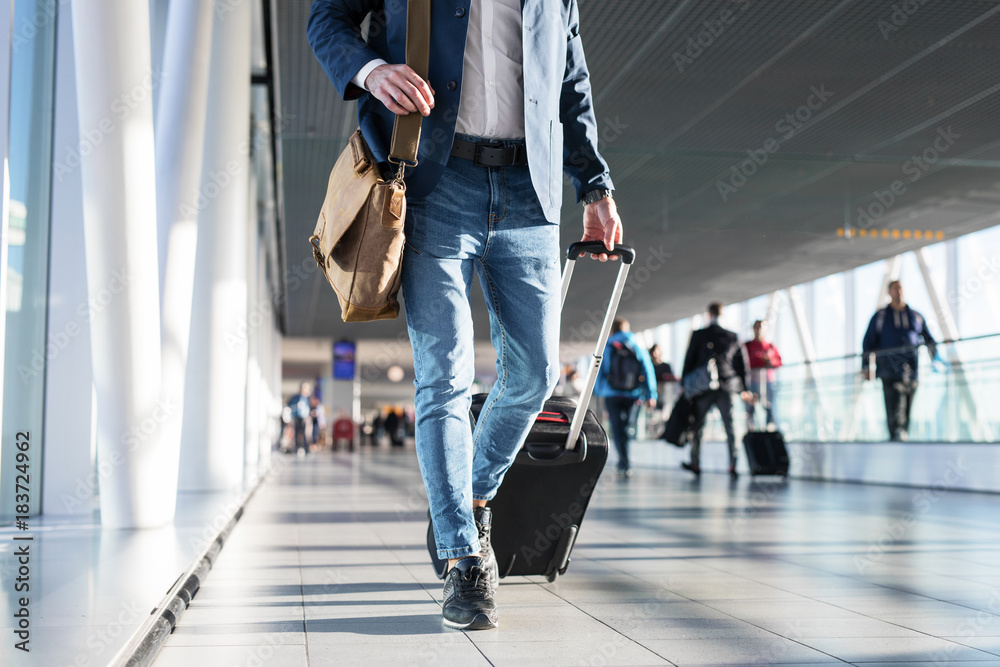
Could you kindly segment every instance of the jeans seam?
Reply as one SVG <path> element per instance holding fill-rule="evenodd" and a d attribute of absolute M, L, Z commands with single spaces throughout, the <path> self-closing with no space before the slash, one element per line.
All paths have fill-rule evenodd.
<path fill-rule="evenodd" d="M 497 324 L 500 330 L 501 348 L 500 354 L 502 374 L 497 380 L 501 387 L 497 395 L 488 406 L 484 405 L 478 421 L 481 422 L 487 418 L 492 411 L 494 405 L 501 399 L 505 392 L 507 387 L 507 361 L 506 354 L 507 350 L 506 341 L 506 334 L 500 314 L 500 307 L 494 282 L 490 276 L 483 261 L 479 260 L 492 297 L 496 314 Z M 478 443 L 478 439 L 483 430 L 479 428 L 479 434 L 474 438 L 473 446 L 474 450 Z"/>
<path fill-rule="evenodd" d="M 501 182 L 500 184 L 503 195 L 502 213 L 498 216 L 491 211 L 490 218 L 490 222 L 498 222 L 503 220 L 506 216 L 508 210 L 509 198 L 508 189 L 506 185 L 506 168 L 500 167 L 500 172 Z M 495 193 L 491 192 L 491 205 L 492 205 L 494 197 L 492 195 Z M 493 186 L 493 182 L 490 178 L 490 186 L 492 191 Z"/>

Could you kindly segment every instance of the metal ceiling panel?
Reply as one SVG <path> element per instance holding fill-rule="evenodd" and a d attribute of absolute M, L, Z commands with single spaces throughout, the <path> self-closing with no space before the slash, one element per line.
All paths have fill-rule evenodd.
<path fill-rule="evenodd" d="M 939 230 L 951 237 L 1000 223 L 1000 2 L 976 0 L 933 0 L 912 6 L 888 1 L 843 0 L 839 2 L 704 0 L 580 0 L 581 28 L 594 85 L 602 151 L 611 166 L 628 241 L 638 248 L 641 267 L 621 308 L 639 329 L 700 312 L 710 300 L 737 301 L 920 247 L 925 239 L 840 238 L 836 231 L 846 223 L 878 228 Z M 404 320 L 358 325 L 343 324 L 333 292 L 310 263 L 308 242 L 325 190 L 329 170 L 356 124 L 354 103 L 342 102 L 313 56 L 304 37 L 309 0 L 282 0 L 278 5 L 282 98 L 287 121 L 283 132 L 289 335 L 405 339 Z M 578 272 L 577 294 L 605 293 L 610 269 L 585 263 Z M 563 339 L 578 337 L 595 304 L 572 298 L 564 320 Z M 562 217 L 563 242 L 579 239 L 581 212 L 567 184 Z M 898 182 L 903 190 L 886 210 L 866 221 L 862 211 L 878 212 L 879 196 Z M 477 333 L 485 338 L 488 322 L 482 295 L 473 290 Z M 733 175 L 741 169 L 751 174 L 743 180 Z M 756 155 L 760 165 L 743 164 Z"/>

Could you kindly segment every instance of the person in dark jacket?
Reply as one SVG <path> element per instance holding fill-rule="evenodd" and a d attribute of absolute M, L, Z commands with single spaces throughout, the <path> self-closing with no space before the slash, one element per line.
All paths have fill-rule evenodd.
<path fill-rule="evenodd" d="M 637 408 L 644 403 L 650 410 L 656 406 L 657 390 L 653 364 L 646 350 L 630 330 L 630 324 L 625 317 L 617 317 L 612 326 L 612 333 L 605 347 L 602 363 L 595 384 L 594 393 L 603 397 L 609 416 L 610 425 L 618 456 L 617 470 L 619 477 L 626 478 L 631 477 L 631 469 L 629 459 L 629 439 L 628 428 L 634 418 Z M 633 351 L 642 368 L 642 372 L 636 376 L 636 386 L 631 389 L 615 388 L 613 380 L 610 376 L 615 347 L 627 346 Z"/>
<path fill-rule="evenodd" d="M 708 412 L 714 406 L 718 408 L 726 432 L 729 455 L 729 475 L 736 478 L 735 435 L 732 412 L 732 394 L 738 392 L 743 400 L 748 402 L 752 400 L 752 395 L 748 390 L 746 354 L 735 333 L 725 329 L 718 323 L 723 307 L 718 301 L 708 305 L 709 326 L 692 333 L 682 372 L 682 378 L 707 365 L 714 359 L 718 380 L 717 385 L 692 398 L 695 418 L 695 435 L 692 443 L 690 463 L 681 464 L 686 469 L 700 476 L 700 459 L 701 431 Z"/>
<path fill-rule="evenodd" d="M 664 406 L 665 392 L 667 383 L 677 382 L 677 379 L 673 372 L 671 365 L 662 359 L 662 351 L 658 344 L 654 344 L 649 349 L 649 354 L 654 370 L 654 375 L 657 391 L 657 398 L 656 409 L 661 410 Z"/>
<path fill-rule="evenodd" d="M 911 409 L 917 387 L 918 348 L 921 342 L 927 345 L 931 359 L 936 358 L 936 344 L 922 315 L 908 306 L 903 299 L 903 289 L 899 280 L 889 283 L 888 289 L 891 300 L 889 305 L 877 311 L 871 320 L 863 340 L 862 371 L 864 379 L 871 379 L 871 358 L 875 356 L 876 366 L 875 374 L 882 382 L 890 441 L 907 441 Z"/>

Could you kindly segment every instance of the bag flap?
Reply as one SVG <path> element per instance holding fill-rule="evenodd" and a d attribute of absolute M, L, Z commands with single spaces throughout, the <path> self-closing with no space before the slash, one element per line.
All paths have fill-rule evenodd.
<path fill-rule="evenodd" d="M 382 181 L 377 164 L 359 129 L 351 137 L 347 145 L 339 157 L 330 175 L 327 192 L 312 239 L 315 250 L 321 253 L 323 258 L 327 257 L 356 218 L 362 208 L 368 200 L 374 186 Z"/>

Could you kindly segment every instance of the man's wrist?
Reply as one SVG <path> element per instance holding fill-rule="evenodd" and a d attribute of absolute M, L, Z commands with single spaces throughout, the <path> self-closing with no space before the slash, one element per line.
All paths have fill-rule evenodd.
<path fill-rule="evenodd" d="M 366 63 L 352 79 L 352 83 L 361 88 L 367 91 L 368 89 L 366 83 L 368 75 L 378 67 L 388 63 L 379 57 Z"/>
<path fill-rule="evenodd" d="M 581 205 L 586 206 L 590 204 L 604 199 L 613 197 L 614 191 L 607 189 L 595 189 L 584 194 L 581 200 Z"/>

